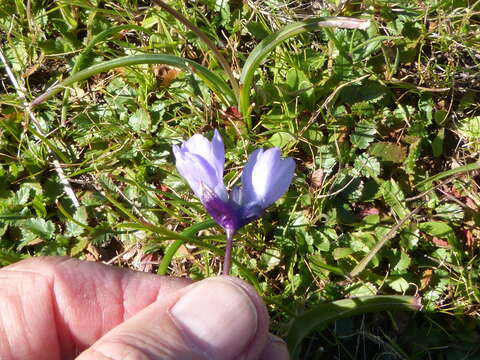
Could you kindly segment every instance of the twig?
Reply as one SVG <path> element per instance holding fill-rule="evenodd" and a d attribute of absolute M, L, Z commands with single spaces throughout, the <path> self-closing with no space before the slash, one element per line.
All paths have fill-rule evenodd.
<path fill-rule="evenodd" d="M 400 228 L 410 219 L 416 214 L 417 214 L 426 202 L 425 200 L 416 208 L 408 214 L 399 222 L 394 226 L 391 229 L 374 247 L 347 276 L 347 278 L 353 278 L 363 271 L 368 264 L 376 254 L 385 244 L 389 240 L 395 236 Z"/>
<path fill-rule="evenodd" d="M 6 59 L 3 54 L 1 47 L 0 50 L 0 59 L 4 65 L 5 69 L 10 80 L 15 89 L 18 96 L 23 102 L 24 108 L 29 117 L 33 124 L 37 132 L 41 135 L 45 137 L 46 135 L 27 101 L 26 96 L 26 92 L 21 86 L 16 79 Z M 70 199 L 72 203 L 75 208 L 79 208 L 80 204 L 67 178 L 64 173 L 60 163 L 55 154 L 49 147 L 47 147 L 49 155 L 53 156 L 54 158 L 52 161 L 53 166 L 63 186 L 64 190 L 66 194 Z"/>
<path fill-rule="evenodd" d="M 456 174 L 442 181 L 433 187 L 419 194 L 412 197 L 406 198 L 405 201 L 408 202 L 416 200 L 421 198 L 433 191 L 459 177 L 460 175 L 461 174 Z"/>

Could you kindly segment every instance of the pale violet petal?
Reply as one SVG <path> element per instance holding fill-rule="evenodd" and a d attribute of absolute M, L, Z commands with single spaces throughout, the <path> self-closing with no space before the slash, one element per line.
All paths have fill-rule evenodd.
<path fill-rule="evenodd" d="M 242 196 L 243 196 L 241 187 L 235 186 L 234 186 L 231 191 L 230 196 L 231 202 L 232 200 L 235 204 L 240 205 L 242 204 Z"/>
<path fill-rule="evenodd" d="M 216 169 L 218 174 L 223 177 L 225 158 L 225 153 L 223 140 L 220 134 L 217 129 L 215 129 L 211 144 L 212 157 L 214 158 L 215 165 L 214 165 Z"/>
<path fill-rule="evenodd" d="M 205 159 L 198 155 L 187 152 L 183 152 L 183 156 L 177 158 L 176 167 L 181 176 L 185 178 L 197 197 L 202 198 L 202 182 L 211 189 L 215 189 L 219 184 L 223 185 L 223 179 L 217 177 L 216 171 Z"/>
<path fill-rule="evenodd" d="M 295 162 L 292 158 L 282 159 L 279 147 L 265 150 L 256 150 L 249 158 L 242 175 L 242 184 L 243 188 L 242 205 L 251 206 L 254 204 L 260 205 L 264 209 L 272 204 L 287 191 L 292 179 L 295 167 Z"/>
<path fill-rule="evenodd" d="M 215 160 L 212 153 L 212 144 L 207 138 L 200 134 L 195 134 L 190 138 L 182 144 L 182 150 L 198 155 L 202 157 L 210 163 L 214 164 Z"/>
<path fill-rule="evenodd" d="M 271 148 L 264 151 L 258 158 L 252 172 L 252 183 L 256 201 L 262 205 L 266 203 L 266 198 L 271 187 L 272 183 L 277 175 L 275 172 L 277 167 L 277 164 L 280 160 L 280 149 L 276 148 Z"/>
<path fill-rule="evenodd" d="M 253 184 L 252 174 L 259 157 L 263 154 L 263 149 L 256 149 L 249 157 L 247 163 L 243 168 L 241 180 L 242 184 L 242 204 L 249 203 L 256 200 L 256 195 L 254 191 Z"/>
<path fill-rule="evenodd" d="M 283 195 L 288 189 L 291 183 L 294 174 L 295 166 L 295 161 L 291 158 L 284 159 L 280 159 L 277 164 L 275 169 L 274 169 L 272 178 L 267 192 L 264 197 L 262 206 L 265 208 L 271 205 Z"/>

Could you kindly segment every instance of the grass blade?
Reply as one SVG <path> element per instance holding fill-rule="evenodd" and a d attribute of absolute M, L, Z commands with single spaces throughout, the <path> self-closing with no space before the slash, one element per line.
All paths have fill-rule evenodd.
<path fill-rule="evenodd" d="M 143 64 L 164 64 L 186 70 L 190 70 L 199 76 L 226 104 L 230 104 L 235 103 L 235 96 L 226 82 L 217 75 L 205 67 L 191 60 L 172 55 L 162 54 L 143 54 L 123 57 L 99 63 L 78 72 L 70 76 L 59 84 L 52 87 L 31 102 L 30 107 L 35 107 L 58 93 L 65 88 L 70 86 L 75 83 L 87 79 L 92 76 L 102 72 L 108 71 L 114 68 Z"/>
<path fill-rule="evenodd" d="M 420 297 L 411 296 L 366 296 L 357 298 L 345 299 L 318 305 L 314 308 L 303 313 L 294 320 L 287 336 L 287 343 L 292 355 L 299 351 L 299 346 L 305 337 L 314 330 L 321 330 L 327 326 L 331 322 L 356 315 L 373 312 L 388 311 L 415 311 L 421 309 Z"/>
<path fill-rule="evenodd" d="M 178 250 L 186 241 L 179 239 L 174 242 L 168 247 L 162 260 L 159 266 L 157 273 L 160 275 L 166 275 L 168 271 L 168 268 L 170 264 L 172 259 L 175 255 Z M 213 220 L 209 220 L 191 226 L 179 234 L 183 236 L 190 238 L 194 236 L 198 231 L 206 229 L 216 225 Z"/>

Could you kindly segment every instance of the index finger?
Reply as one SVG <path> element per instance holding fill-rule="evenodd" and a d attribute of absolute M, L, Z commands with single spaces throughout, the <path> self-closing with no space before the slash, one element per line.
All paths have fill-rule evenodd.
<path fill-rule="evenodd" d="M 72 258 L 52 257 L 40 257 L 27 260 L 11 265 L 0 270 L 0 330 L 2 334 L 0 338 L 0 359 L 69 359 L 85 349 L 111 329 L 152 303 L 163 294 L 168 294 L 190 284 L 191 280 L 166 277 L 117 268 L 99 263 L 84 262 Z"/>

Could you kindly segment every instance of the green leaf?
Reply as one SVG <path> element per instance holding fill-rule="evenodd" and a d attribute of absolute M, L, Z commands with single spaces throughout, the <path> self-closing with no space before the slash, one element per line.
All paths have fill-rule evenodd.
<path fill-rule="evenodd" d="M 459 128 L 460 133 L 466 137 L 467 137 L 469 141 L 479 141 L 480 137 L 480 116 L 476 116 L 474 117 L 466 118 L 462 120 L 461 120 Z"/>
<path fill-rule="evenodd" d="M 41 218 L 32 218 L 25 220 L 22 224 L 22 229 L 26 230 L 38 236 L 43 239 L 48 240 L 52 238 L 55 231 L 55 225 L 52 221 L 47 221 Z"/>
<path fill-rule="evenodd" d="M 138 108 L 136 112 L 131 116 L 130 117 L 128 122 L 132 129 L 138 132 L 142 131 L 146 132 L 150 130 L 151 126 L 151 119 L 149 114 L 146 110 L 142 108 Z"/>
<path fill-rule="evenodd" d="M 445 133 L 445 129 L 441 128 L 435 137 L 432 142 L 432 150 L 434 157 L 439 157 L 443 154 L 443 150 Z"/>
<path fill-rule="evenodd" d="M 366 153 L 362 153 L 361 155 L 355 158 L 354 164 L 354 168 L 362 175 L 366 177 L 372 177 L 374 178 L 379 176 L 381 170 L 380 163 L 376 157 L 370 156 Z"/>
<path fill-rule="evenodd" d="M 345 290 L 350 297 L 372 296 L 376 295 L 378 291 L 377 287 L 375 285 L 370 282 L 356 282 L 346 286 Z"/>
<path fill-rule="evenodd" d="M 352 233 L 351 237 L 350 246 L 353 251 L 358 252 L 363 252 L 367 253 L 370 249 L 374 247 L 376 242 L 375 238 L 372 233 L 368 232 L 363 232 L 360 231 Z"/>
<path fill-rule="evenodd" d="M 392 179 L 388 180 L 390 181 L 385 181 L 381 184 L 380 188 L 382 195 L 387 203 L 392 209 L 395 213 L 400 219 L 404 218 L 409 212 L 405 204 L 405 197 L 402 191 L 397 183 Z"/>
<path fill-rule="evenodd" d="M 366 149 L 369 145 L 375 138 L 374 136 L 377 132 L 375 124 L 371 122 L 366 121 L 362 121 L 357 124 L 354 131 L 350 136 L 350 140 L 352 144 L 356 146 L 360 149 Z"/>
<path fill-rule="evenodd" d="M 85 206 L 80 206 L 76 211 L 73 217 L 77 222 L 72 221 L 68 221 L 66 224 L 66 234 L 67 236 L 76 237 L 80 236 L 85 230 L 85 226 L 81 226 L 79 223 L 83 224 L 87 224 L 88 220 L 87 217 L 88 217 L 87 213 L 86 208 Z"/>
<path fill-rule="evenodd" d="M 453 203 L 444 203 L 439 205 L 435 208 L 435 212 L 437 216 L 441 217 L 445 220 L 452 221 L 458 221 L 462 220 L 464 216 L 464 212 L 463 208 L 459 205 L 455 203 L 451 202 Z"/>
<path fill-rule="evenodd" d="M 386 162 L 401 163 L 405 160 L 406 156 L 406 151 L 405 147 L 397 144 L 386 142 L 378 142 L 374 144 L 369 148 L 369 154 L 376 156 L 382 160 Z"/>
<path fill-rule="evenodd" d="M 52 221 L 47 221 L 41 218 L 32 218 L 22 221 L 19 226 L 21 230 L 22 236 L 20 244 L 18 246 L 19 250 L 33 241 L 38 239 L 45 240 L 51 240 L 55 232 L 55 225 Z"/>
<path fill-rule="evenodd" d="M 340 248 L 335 248 L 332 253 L 334 259 L 337 260 L 347 257 L 355 252 L 354 251 L 352 248 L 348 247 L 338 247 Z"/>
<path fill-rule="evenodd" d="M 31 188 L 25 186 L 21 186 L 19 190 L 15 193 L 15 197 L 14 204 L 17 205 L 25 205 L 28 201 L 30 196 Z"/>
<path fill-rule="evenodd" d="M 444 222 L 433 221 L 431 222 L 425 222 L 418 224 L 418 228 L 429 235 L 432 236 L 447 240 L 450 245 L 455 248 L 458 248 L 458 241 L 452 228 L 448 224 Z"/>
<path fill-rule="evenodd" d="M 396 278 L 390 278 L 386 280 L 387 285 L 390 287 L 395 291 L 399 293 L 403 293 L 408 290 L 409 286 L 410 286 L 408 282 L 402 277 L 398 277 Z"/>
<path fill-rule="evenodd" d="M 359 85 L 351 85 L 343 88 L 340 95 L 343 101 L 349 104 L 359 103 L 360 102 L 375 103 L 381 100 L 389 94 L 389 89 L 377 82 L 373 81 L 366 81 L 365 84 Z"/>
<path fill-rule="evenodd" d="M 411 258 L 406 252 L 399 250 L 398 251 L 400 255 L 397 263 L 393 266 L 393 271 L 397 273 L 401 273 L 407 270 L 409 267 L 411 263 Z"/>
<path fill-rule="evenodd" d="M 412 175 L 416 173 L 417 172 L 418 160 L 420 157 L 422 148 L 421 143 L 421 139 L 416 140 L 410 144 L 409 149 L 408 155 L 405 161 L 404 162 L 405 168 L 405 172 L 410 175 Z"/>
<path fill-rule="evenodd" d="M 6 266 L 21 260 L 26 256 L 21 254 L 20 254 L 14 251 L 13 251 L 6 249 L 0 249 L 0 266 Z"/>
<path fill-rule="evenodd" d="M 287 132 L 283 132 L 281 131 L 273 134 L 268 141 L 268 145 L 269 144 L 274 147 L 278 147 L 283 148 L 288 145 L 293 143 L 297 140 L 296 139 L 293 135 Z"/>

